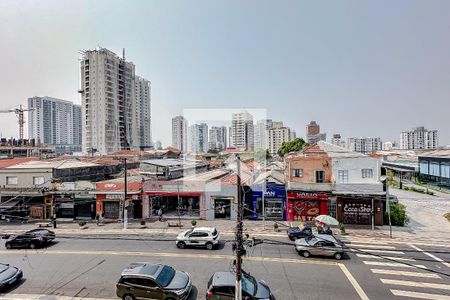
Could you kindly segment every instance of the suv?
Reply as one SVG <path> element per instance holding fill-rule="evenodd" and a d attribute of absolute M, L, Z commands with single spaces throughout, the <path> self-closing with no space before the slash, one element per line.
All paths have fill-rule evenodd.
<path fill-rule="evenodd" d="M 211 300 L 219 300 L 217 299 L 230 300 L 235 299 L 235 287 L 236 273 L 228 271 L 226 272 L 216 272 L 209 280 L 207 288 L 206 299 Z M 242 277 L 242 298 L 245 300 L 275 300 L 275 297 L 271 293 L 270 288 L 266 285 L 264 281 L 259 281 L 245 272 Z"/>
<path fill-rule="evenodd" d="M 159 264 L 154 264 L 144 262 L 140 263 L 132 263 L 127 268 L 122 271 L 121 276 L 116 286 L 116 295 L 124 300 L 131 300 L 143 298 L 167 300 L 183 300 L 188 298 L 192 287 L 192 282 L 189 274 L 185 272 L 175 270 L 171 266 Z"/>
<path fill-rule="evenodd" d="M 219 235 L 215 227 L 198 227 L 193 229 L 182 232 L 177 237 L 176 243 L 177 247 L 183 249 L 187 246 L 198 246 L 205 247 L 211 251 L 219 242 Z"/>

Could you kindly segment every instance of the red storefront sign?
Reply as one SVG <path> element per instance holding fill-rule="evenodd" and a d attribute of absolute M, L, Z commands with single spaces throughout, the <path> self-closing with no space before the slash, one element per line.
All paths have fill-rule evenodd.
<path fill-rule="evenodd" d="M 328 195 L 323 193 L 307 192 L 288 192 L 287 217 L 287 221 L 312 221 L 319 215 L 324 214 L 328 214 Z"/>

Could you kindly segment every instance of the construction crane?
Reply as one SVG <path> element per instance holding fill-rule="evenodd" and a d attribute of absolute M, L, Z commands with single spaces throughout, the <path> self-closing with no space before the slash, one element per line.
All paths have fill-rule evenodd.
<path fill-rule="evenodd" d="M 24 112 L 28 111 L 32 111 L 36 109 L 33 108 L 29 109 L 25 109 L 21 106 L 23 105 L 19 105 L 19 108 L 17 108 L 6 110 L 0 110 L 0 113 L 15 113 L 18 118 L 19 128 L 19 139 L 22 140 L 23 140 L 24 127 L 25 122 L 24 117 Z"/>

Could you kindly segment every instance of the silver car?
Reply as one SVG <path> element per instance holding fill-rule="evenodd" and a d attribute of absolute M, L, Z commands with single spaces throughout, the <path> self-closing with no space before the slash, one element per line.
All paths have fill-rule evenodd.
<path fill-rule="evenodd" d="M 344 253 L 344 249 L 343 244 L 332 236 L 326 235 L 318 235 L 299 239 L 295 240 L 295 246 L 298 253 L 306 258 L 310 257 L 312 255 L 331 256 L 339 260 L 343 257 Z"/>
<path fill-rule="evenodd" d="M 182 249 L 187 246 L 200 247 L 205 247 L 211 251 L 215 246 L 219 244 L 219 234 L 216 229 L 217 228 L 211 227 L 197 227 L 190 230 L 185 231 L 179 234 L 177 237 L 176 243 L 177 247 Z"/>

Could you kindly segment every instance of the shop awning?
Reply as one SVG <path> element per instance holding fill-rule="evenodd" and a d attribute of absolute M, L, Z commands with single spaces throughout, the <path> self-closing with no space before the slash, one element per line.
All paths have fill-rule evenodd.
<path fill-rule="evenodd" d="M 179 192 L 179 193 L 175 191 L 176 192 L 168 191 L 147 191 L 143 193 L 149 196 L 189 196 L 193 197 L 194 196 L 199 197 L 203 194 L 202 193 L 198 192 Z"/>

